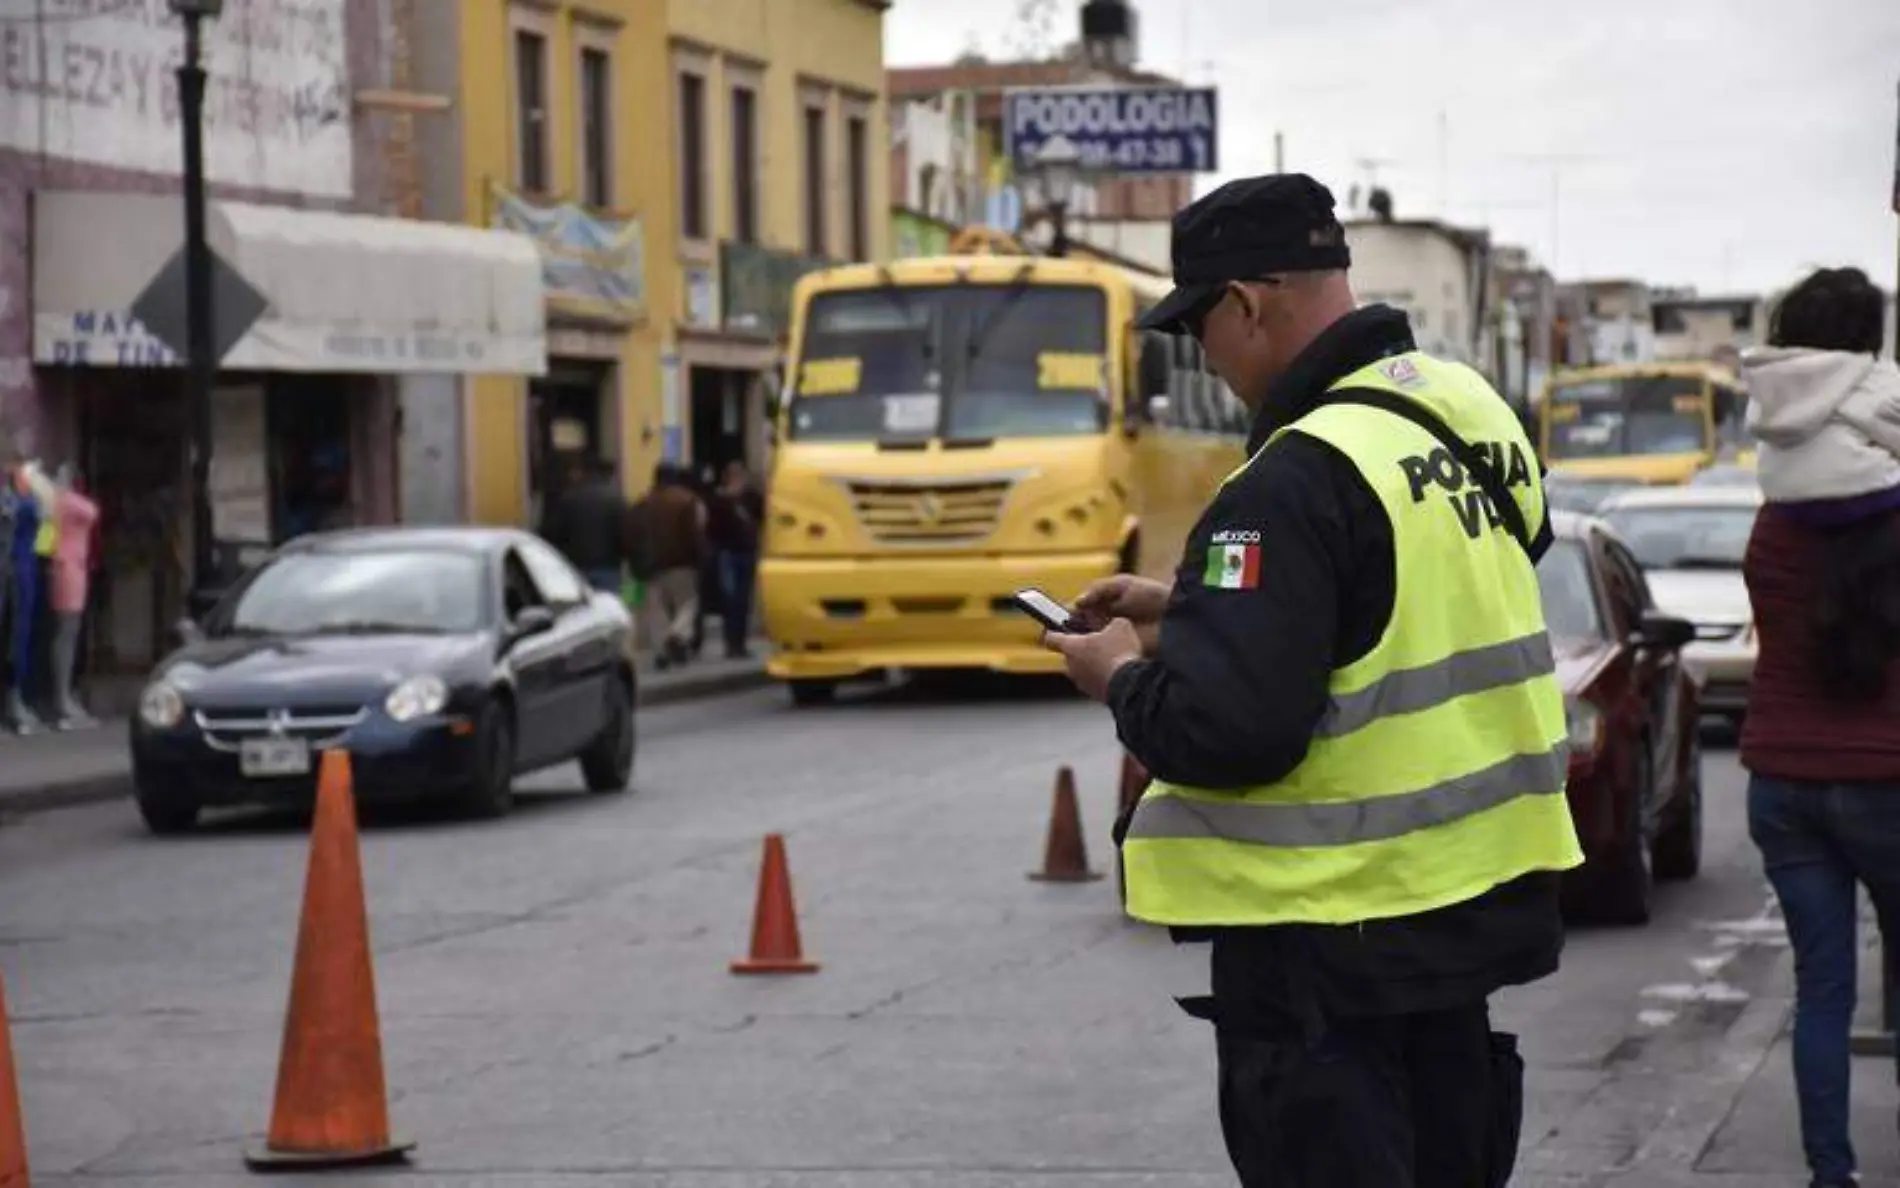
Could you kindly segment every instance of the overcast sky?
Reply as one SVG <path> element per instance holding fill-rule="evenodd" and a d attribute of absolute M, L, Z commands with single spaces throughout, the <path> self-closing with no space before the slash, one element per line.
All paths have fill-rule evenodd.
<path fill-rule="evenodd" d="M 1694 284 L 1706 293 L 1777 288 L 1815 264 L 1857 264 L 1893 288 L 1898 220 L 1891 210 L 1900 63 L 1900 0 L 1535 0 L 1139 0 L 1142 66 L 1221 88 L 1220 176 L 1270 171 L 1274 130 L 1285 132 L 1286 164 L 1326 181 L 1343 204 L 1372 159 L 1401 216 L 1447 216 L 1527 247 L 1564 277 L 1635 276 L 1655 284 Z M 899 0 L 886 18 L 890 65 L 942 63 L 970 46 L 999 59 L 1020 43 L 1019 0 Z M 1056 42 L 1074 39 L 1077 0 L 1050 0 Z"/>

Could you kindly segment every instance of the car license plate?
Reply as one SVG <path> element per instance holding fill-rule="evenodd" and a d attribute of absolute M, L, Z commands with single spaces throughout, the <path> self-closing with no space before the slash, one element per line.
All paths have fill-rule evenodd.
<path fill-rule="evenodd" d="M 240 750 L 240 768 L 244 777 L 287 777 L 307 774 L 311 767 L 309 743 L 302 739 L 257 739 L 243 741 Z"/>

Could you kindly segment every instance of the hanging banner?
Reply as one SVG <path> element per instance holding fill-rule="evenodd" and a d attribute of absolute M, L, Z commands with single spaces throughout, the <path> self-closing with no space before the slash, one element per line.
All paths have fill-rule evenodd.
<path fill-rule="evenodd" d="M 621 322 L 636 322 L 646 311 L 643 228 L 638 217 L 612 218 L 570 202 L 541 204 L 490 183 L 494 227 L 518 232 L 533 238 L 541 255 L 544 288 L 550 310 Z"/>

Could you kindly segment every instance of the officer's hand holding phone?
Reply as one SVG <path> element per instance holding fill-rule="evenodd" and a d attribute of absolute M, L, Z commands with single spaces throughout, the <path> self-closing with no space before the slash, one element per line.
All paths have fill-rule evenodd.
<path fill-rule="evenodd" d="M 1115 618 L 1126 619 L 1135 627 L 1142 643 L 1144 655 L 1152 655 L 1158 643 L 1158 628 L 1172 593 L 1170 585 L 1153 579 L 1127 574 L 1120 574 L 1094 582 L 1078 597 L 1072 614 L 1075 622 L 1085 630 L 1100 630 Z"/>
<path fill-rule="evenodd" d="M 1141 658 L 1143 647 L 1135 628 L 1126 618 L 1116 617 L 1098 629 L 1086 624 L 1075 614 L 1038 590 L 1032 588 L 1016 592 L 1016 604 L 1045 628 L 1044 645 L 1063 654 L 1068 674 L 1080 691 L 1099 702 L 1106 702 L 1108 686 L 1113 676 L 1124 664 Z"/>

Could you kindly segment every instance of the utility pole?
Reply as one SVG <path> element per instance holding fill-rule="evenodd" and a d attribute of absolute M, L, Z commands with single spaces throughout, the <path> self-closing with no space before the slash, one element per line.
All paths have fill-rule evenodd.
<path fill-rule="evenodd" d="M 222 0 L 170 0 L 171 10 L 183 20 L 185 38 L 184 57 L 176 72 L 182 135 L 187 325 L 187 399 L 191 430 L 191 477 L 193 561 L 189 609 L 194 618 L 208 610 L 217 585 L 209 486 L 213 432 L 211 398 L 217 370 L 213 335 L 214 297 L 206 223 L 206 183 L 203 149 L 203 113 L 207 75 L 202 63 L 202 25 L 221 14 Z"/>
<path fill-rule="evenodd" d="M 1564 169 L 1568 166 L 1595 162 L 1602 158 L 1591 154 L 1545 153 L 1511 154 L 1506 159 L 1533 166 L 1546 167 L 1550 170 L 1550 199 L 1551 235 L 1549 267 L 1554 276 L 1560 273 L 1562 180 Z"/>
<path fill-rule="evenodd" d="M 1284 135 L 1282 131 L 1276 129 L 1273 140 L 1273 171 L 1277 174 L 1285 172 L 1284 151 Z"/>

